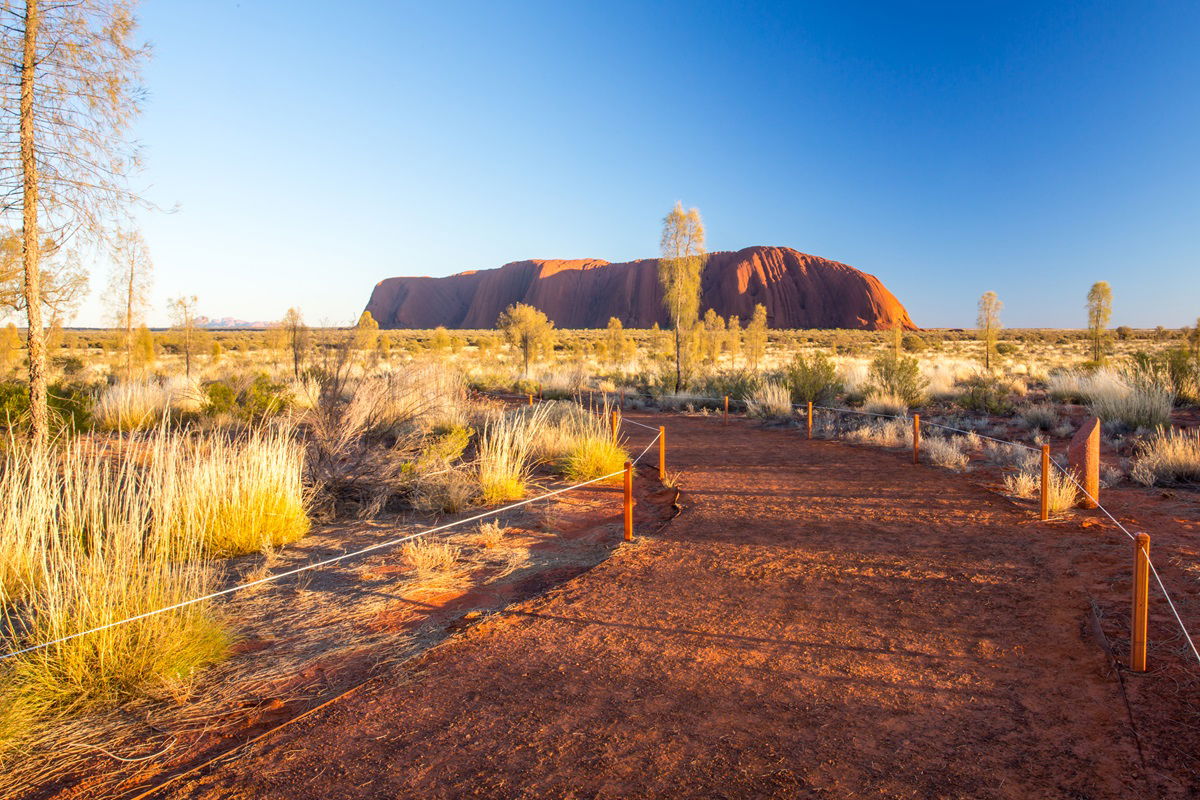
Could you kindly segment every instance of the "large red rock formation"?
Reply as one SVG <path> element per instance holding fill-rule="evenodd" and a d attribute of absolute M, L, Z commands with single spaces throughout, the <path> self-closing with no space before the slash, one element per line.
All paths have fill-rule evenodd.
<path fill-rule="evenodd" d="M 559 328 L 604 328 L 611 317 L 618 317 L 626 327 L 643 328 L 668 324 L 658 280 L 656 258 L 616 264 L 592 259 L 571 260 L 530 260 L 510 263 L 496 269 L 465 272 L 443 278 L 403 277 L 386 279 L 377 284 L 366 308 L 383 328 L 493 328 L 500 313 L 512 303 L 527 303 L 544 311 Z M 760 302 L 766 307 L 769 325 L 774 328 L 833 328 L 882 329 L 897 326 L 916 330 L 905 309 L 877 278 L 847 265 L 781 247 L 752 247 L 733 252 L 710 253 L 702 279 L 701 315 L 710 307 L 723 316 L 738 315 L 745 325 Z"/>

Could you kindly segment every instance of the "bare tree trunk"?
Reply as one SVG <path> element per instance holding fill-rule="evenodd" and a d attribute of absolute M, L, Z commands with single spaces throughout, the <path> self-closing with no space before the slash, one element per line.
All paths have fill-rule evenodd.
<path fill-rule="evenodd" d="M 20 89 L 19 130 L 23 185 L 22 243 L 24 274 L 24 293 L 28 319 L 27 341 L 29 364 L 29 389 L 32 439 L 38 448 L 44 448 L 48 435 L 47 382 L 46 384 L 44 337 L 42 318 L 40 274 L 40 248 L 38 222 L 38 167 L 35 156 L 33 107 L 37 40 L 40 23 L 38 0 L 26 0 L 25 24 Z"/>
<path fill-rule="evenodd" d="M 674 391 L 677 395 L 680 391 L 681 383 L 681 353 L 682 349 L 681 340 L 681 326 L 677 323 L 675 327 L 676 361 L 676 374 Z"/>
<path fill-rule="evenodd" d="M 185 321 L 185 376 L 190 382 L 191 345 L 191 334 L 190 319 Z"/>
<path fill-rule="evenodd" d="M 124 317 L 125 327 L 126 382 L 131 382 L 133 338 L 132 315 L 134 288 L 134 270 L 131 262 L 125 266 L 128 271 L 127 277 L 126 306 Z"/>

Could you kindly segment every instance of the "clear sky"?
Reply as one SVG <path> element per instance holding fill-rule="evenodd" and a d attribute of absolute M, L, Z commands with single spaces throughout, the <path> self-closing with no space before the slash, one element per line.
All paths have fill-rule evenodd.
<path fill-rule="evenodd" d="M 137 182 L 161 206 L 179 205 L 178 213 L 142 216 L 156 265 L 154 324 L 165 324 L 167 297 L 196 293 L 204 315 L 277 320 L 289 306 L 300 306 L 311 324 L 355 320 L 377 280 L 398 275 L 440 275 L 527 258 L 603 258 L 613 261 L 656 255 L 660 219 L 677 199 L 702 209 L 712 251 L 779 244 L 850 264 L 880 277 L 922 326 L 973 326 L 978 295 L 998 291 L 1008 326 L 1081 327 L 1085 292 L 1095 279 L 1114 285 L 1114 325 L 1195 324 L 1200 297 L 1200 2 L 899 2 L 320 2 L 293 0 L 148 0 L 141 9 L 142 32 L 156 50 L 143 78 L 150 95 L 138 128 L 148 166 Z M 106 264 L 95 264 L 92 295 L 74 324 L 98 324 Z"/>

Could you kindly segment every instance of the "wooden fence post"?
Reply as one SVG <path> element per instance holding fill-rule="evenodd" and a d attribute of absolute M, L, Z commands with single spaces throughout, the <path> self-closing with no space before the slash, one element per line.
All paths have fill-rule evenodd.
<path fill-rule="evenodd" d="M 726 425 L 728 424 L 729 403 L 729 396 L 725 394 L 724 400 L 723 424 Z"/>
<path fill-rule="evenodd" d="M 1136 672 L 1146 672 L 1148 616 L 1149 559 L 1150 536 L 1145 533 L 1138 533 L 1135 538 L 1135 553 L 1131 634 L 1131 652 L 1130 661 L 1132 670 Z"/>
<path fill-rule="evenodd" d="M 659 468 L 660 480 L 663 479 L 666 473 L 666 435 L 665 426 L 660 426 L 659 431 Z"/>
<path fill-rule="evenodd" d="M 611 411 L 611 421 L 612 435 L 615 442 L 618 437 L 619 425 L 620 423 L 619 412 L 615 409 Z"/>
<path fill-rule="evenodd" d="M 913 414 L 913 464 L 919 464 L 920 442 L 921 435 L 920 430 L 920 414 Z"/>
<path fill-rule="evenodd" d="M 533 404 L 533 394 L 531 393 L 529 394 L 528 395 L 528 405 L 532 406 Z"/>
<path fill-rule="evenodd" d="M 633 537 L 633 505 L 632 482 L 632 462 L 626 461 L 624 465 L 624 541 L 632 541 Z"/>
<path fill-rule="evenodd" d="M 1046 445 L 1042 445 L 1041 456 L 1041 495 L 1040 518 L 1043 522 L 1049 519 L 1050 448 L 1047 443 Z"/>
<path fill-rule="evenodd" d="M 807 401 L 807 438 L 812 440 L 813 418 L 813 401 Z"/>

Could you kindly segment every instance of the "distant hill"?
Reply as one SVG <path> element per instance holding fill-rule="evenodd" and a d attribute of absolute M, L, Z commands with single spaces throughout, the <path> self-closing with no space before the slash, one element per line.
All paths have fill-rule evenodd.
<path fill-rule="evenodd" d="M 258 321 L 252 322 L 228 317 L 216 319 L 212 319 L 202 316 L 197 318 L 197 327 L 212 329 L 264 329 L 270 327 L 272 323 L 263 321 Z"/>
<path fill-rule="evenodd" d="M 668 325 L 657 275 L 657 258 L 618 263 L 591 259 L 518 261 L 493 269 L 465 272 L 446 277 L 399 277 L 386 279 L 377 284 L 366 307 L 382 328 L 492 328 L 501 312 L 512 303 L 524 302 L 542 310 L 561 328 L 598 328 L 606 326 L 610 317 L 618 317 L 626 327 L 644 328 Z M 877 278 L 850 266 L 786 248 L 761 246 L 709 254 L 702 280 L 701 315 L 710 307 L 723 316 L 738 315 L 745 324 L 757 303 L 765 306 L 771 328 L 800 328 L 917 329 L 904 308 Z"/>

